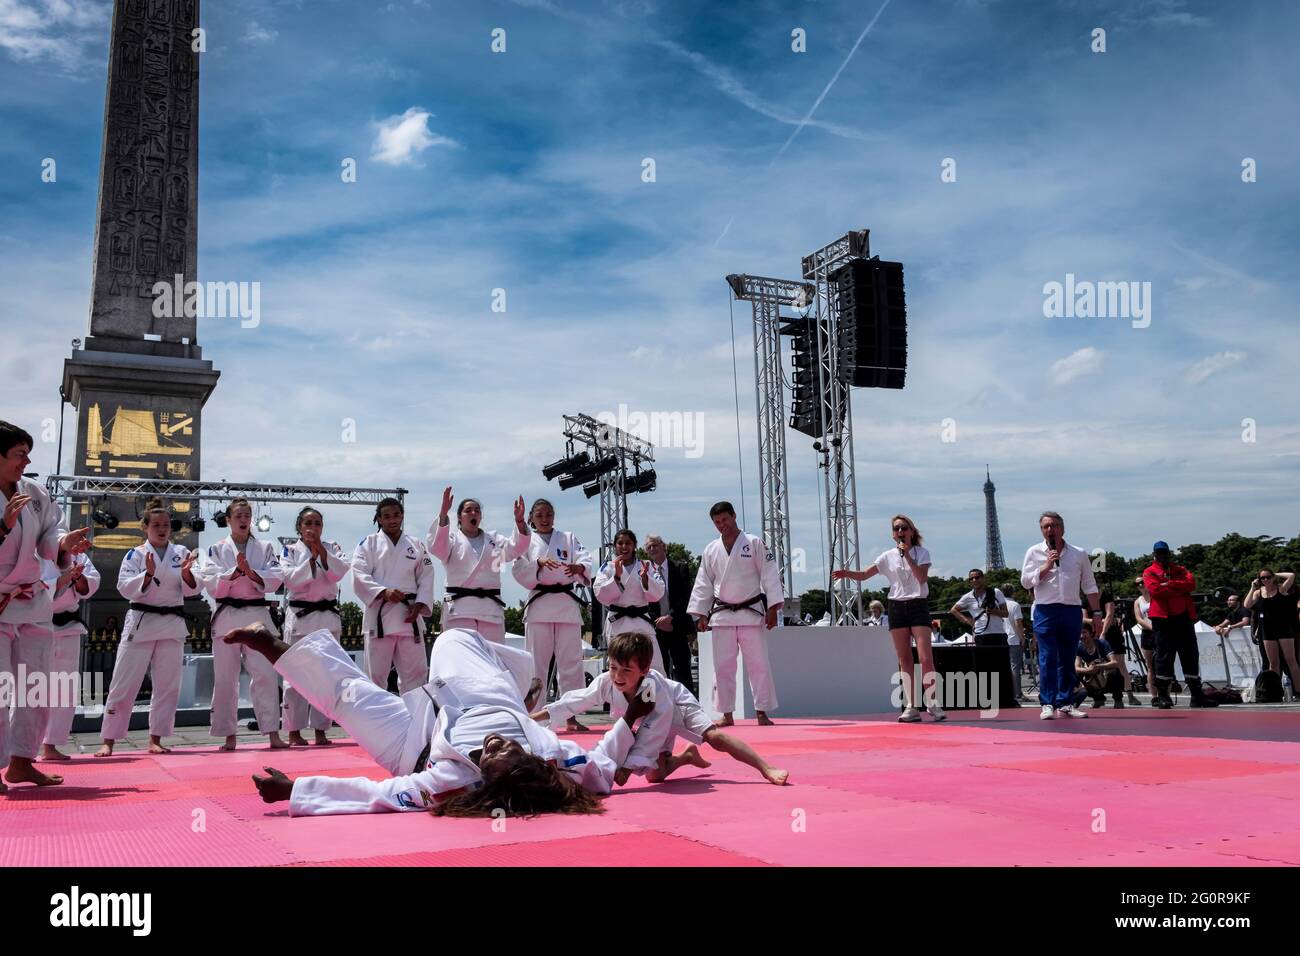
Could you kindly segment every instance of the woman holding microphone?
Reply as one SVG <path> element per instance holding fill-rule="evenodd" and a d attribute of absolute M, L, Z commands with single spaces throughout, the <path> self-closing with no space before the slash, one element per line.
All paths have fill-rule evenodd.
<path fill-rule="evenodd" d="M 933 700 L 935 673 L 928 603 L 928 572 L 931 565 L 930 553 L 922 545 L 922 536 L 910 518 L 900 514 L 891 518 L 891 529 L 895 547 L 882 553 L 871 566 L 863 570 L 838 569 L 832 572 L 831 579 L 864 581 L 878 573 L 890 582 L 887 611 L 891 637 L 895 647 L 906 705 L 904 713 L 898 718 L 900 722 L 921 722 L 921 713 L 916 703 L 917 692 L 911 646 L 915 640 L 922 676 L 922 695 L 927 681 L 931 684 L 929 695 L 931 701 L 926 708 L 935 721 L 945 720 L 947 715 L 937 701 Z"/>

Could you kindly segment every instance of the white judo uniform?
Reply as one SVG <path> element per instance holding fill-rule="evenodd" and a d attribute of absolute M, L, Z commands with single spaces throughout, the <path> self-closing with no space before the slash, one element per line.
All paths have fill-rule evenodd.
<path fill-rule="evenodd" d="M 532 658 L 527 652 L 489 641 L 474 632 L 457 629 L 442 632 L 433 646 L 430 683 L 397 698 L 369 680 L 326 632 L 310 635 L 284 653 L 276 664 L 277 670 L 318 708 L 330 714 L 393 778 L 377 782 L 363 777 L 307 776 L 294 781 L 290 802 L 290 815 L 300 815 L 425 810 L 434 805 L 437 794 L 480 785 L 482 776 L 469 754 L 480 747 L 487 733 L 496 732 L 520 742 L 530 753 L 554 762 L 587 790 L 607 794 L 636 737 L 622 720 L 589 752 L 528 718 L 523 699 L 533 676 Z"/>
<path fill-rule="evenodd" d="M 273 667 L 263 656 L 240 645 L 227 644 L 219 638 L 230 630 L 259 623 L 278 635 L 271 610 L 275 602 L 267 598 L 280 588 L 282 576 L 276 547 L 249 535 L 244 552 L 248 565 L 263 580 L 261 586 L 237 569 L 238 546 L 230 536 L 208 548 L 198 567 L 198 575 L 205 590 L 216 603 L 212 624 L 214 680 L 211 714 L 212 736 L 227 737 L 236 734 L 238 723 L 238 703 L 241 662 L 250 675 L 250 693 L 259 733 L 268 734 L 280 730 L 280 705 L 278 679 Z"/>
<path fill-rule="evenodd" d="M 688 688 L 651 669 L 646 674 L 637 693 L 644 692 L 647 683 L 652 686 L 654 710 L 644 718 L 636 734 L 636 741 L 621 766 L 641 774 L 657 766 L 659 754 L 672 753 L 677 735 L 695 743 L 702 743 L 704 734 L 715 725 Z M 584 689 L 566 694 L 546 707 L 552 726 L 605 704 L 610 704 L 610 716 L 617 721 L 627 710 L 627 699 L 614 687 L 609 673 L 605 672 Z"/>
<path fill-rule="evenodd" d="M 584 687 L 582 629 L 582 608 L 586 602 L 577 589 L 592 582 L 594 560 L 574 534 L 556 530 L 548 538 L 537 532 L 530 535 L 528 551 L 511 568 L 514 579 L 529 591 L 524 613 L 527 649 L 533 656 L 539 677 L 546 680 L 552 658 L 555 662 L 558 688 L 561 695 Z M 581 564 L 585 571 L 580 575 L 569 575 L 566 568 L 538 568 L 538 560 L 550 558 L 565 564 Z"/>
<path fill-rule="evenodd" d="M 44 733 L 47 716 L 46 706 L 30 706 L 22 685 L 15 683 L 19 674 L 49 673 L 52 648 L 52 593 L 42 584 L 42 560 L 58 561 L 60 536 L 64 533 L 59 509 L 53 504 L 43 485 L 24 477 L 17 482 L 16 495 L 28 495 L 32 499 L 17 517 L 17 523 L 0 544 L 0 768 L 13 756 L 36 759 Z M 0 492 L 0 514 L 10 500 Z"/>
<path fill-rule="evenodd" d="M 161 556 L 148 541 L 126 553 L 119 570 L 118 591 L 130 604 L 121 634 L 101 728 L 103 740 L 114 741 L 126 737 L 134 703 L 147 671 L 150 675 L 152 688 L 149 715 L 149 733 L 161 738 L 172 734 L 181 685 L 183 649 L 190 628 L 183 612 L 184 599 L 198 595 L 202 588 L 197 561 L 191 569 L 196 586 L 186 584 L 181 574 L 182 563 L 190 552 L 183 546 L 169 543 Z M 147 571 L 147 554 L 153 552 L 155 571 L 151 578 Z"/>
<path fill-rule="evenodd" d="M 502 567 L 518 558 L 528 550 L 532 535 L 518 533 L 517 528 L 508 539 L 494 531 L 481 530 L 475 539 L 467 538 L 450 520 L 445 527 L 436 521 L 430 526 L 427 542 L 429 552 L 440 560 L 445 570 L 447 595 L 442 607 L 441 629 L 462 628 L 475 630 L 494 642 L 501 643 L 505 640 L 504 605 L 500 598 Z M 456 597 L 455 591 L 483 591 L 496 596 L 462 594 Z"/>
<path fill-rule="evenodd" d="M 339 583 L 350 570 L 350 564 L 336 542 L 321 542 L 327 555 L 322 563 L 301 539 L 285 547 L 280 558 L 281 572 L 288 602 L 285 617 L 283 639 L 291 645 L 310 633 L 326 630 L 337 640 L 341 637 L 341 618 L 338 606 Z M 327 730 L 331 723 L 329 716 L 316 710 L 290 685 L 286 684 L 283 697 L 283 726 L 286 731 L 299 732 L 309 726 L 314 730 Z"/>
<path fill-rule="evenodd" d="M 52 562 L 44 562 L 47 575 L 52 579 L 53 640 L 50 665 L 52 697 L 46 723 L 43 742 L 56 747 L 68 742 L 75 714 L 76 692 L 80 690 L 80 666 L 82 638 L 87 632 L 79 614 L 80 602 L 93 597 L 101 584 L 101 577 L 88 553 L 72 556 L 72 562 L 82 567 L 87 590 L 83 597 L 71 584 L 59 590 L 57 582 L 61 570 Z M 52 699 L 56 692 L 59 699 Z"/>
<path fill-rule="evenodd" d="M 596 598 L 606 609 L 603 631 L 607 647 L 610 638 L 625 632 L 641 633 L 649 638 L 653 650 L 652 669 L 664 674 L 662 656 L 653 621 L 657 614 L 657 606 L 665 591 L 665 583 L 652 564 L 638 560 L 633 564 L 624 568 L 621 575 L 615 576 L 614 563 L 611 559 L 602 566 L 596 576 L 593 587 Z M 648 568 L 648 588 L 641 588 L 641 566 Z"/>
<path fill-rule="evenodd" d="M 422 542 L 404 533 L 395 542 L 381 529 L 361 540 L 352 556 L 353 588 L 364 609 L 365 654 L 366 670 L 373 683 L 386 688 L 391 666 L 396 665 L 400 692 L 404 693 L 419 688 L 428 680 L 428 667 L 422 622 L 406 623 L 405 618 L 413 605 L 420 604 L 431 609 L 433 604 L 434 574 L 431 560 Z M 397 589 L 406 596 L 403 602 L 383 602 L 381 595 L 387 589 Z"/>
<path fill-rule="evenodd" d="M 720 537 L 709 543 L 704 550 L 688 607 L 691 616 L 708 617 L 712 634 L 715 681 L 712 696 L 713 708 L 723 714 L 733 712 L 735 704 L 737 656 L 742 653 L 757 711 L 773 711 L 778 705 L 765 639 L 765 609 L 784 602 L 784 597 L 779 568 L 774 555 L 769 554 L 760 538 L 741 532 L 729 554 Z M 766 600 L 755 600 L 761 594 Z"/>

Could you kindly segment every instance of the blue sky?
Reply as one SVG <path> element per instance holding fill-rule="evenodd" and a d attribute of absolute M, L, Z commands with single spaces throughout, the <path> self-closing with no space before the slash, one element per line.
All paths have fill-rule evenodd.
<path fill-rule="evenodd" d="M 910 333 L 908 388 L 854 393 L 863 560 L 887 545 L 889 516 L 903 510 L 924 530 L 940 574 L 982 564 L 984 463 L 996 480 L 1007 556 L 1017 563 L 1044 507 L 1064 512 L 1073 542 L 1137 555 L 1155 539 L 1211 542 L 1227 531 L 1296 535 L 1300 421 L 1296 391 L 1300 240 L 1299 9 L 1293 3 L 918 1 L 709 4 L 644 0 L 399 0 L 387 3 L 208 1 L 203 10 L 200 279 L 262 283 L 261 326 L 204 320 L 198 339 L 224 375 L 204 415 L 204 477 L 410 487 L 408 529 L 424 532 L 444 484 L 484 499 L 487 525 L 506 528 L 512 495 L 552 497 L 562 524 L 595 541 L 595 503 L 540 480 L 540 465 L 561 455 L 561 414 L 629 409 L 702 415 L 702 456 L 662 448 L 657 492 L 631 499 L 632 526 L 701 548 L 711 535 L 707 505 L 728 496 L 758 525 L 749 306 L 735 304 L 743 488 L 739 477 L 727 272 L 795 277 L 802 255 L 853 228 L 871 228 L 873 253 L 906 263 Z M 0 286 L 5 298 L 5 417 L 34 427 L 55 413 L 62 358 L 86 328 L 110 4 L 105 0 L 0 0 Z M 1066 277 L 1152 283 L 1152 322 L 1043 317 L 1043 288 Z M 789 434 L 795 546 L 808 554 L 800 590 L 822 580 L 817 492 L 809 440 Z M 367 529 L 365 512 L 338 508 L 327 515 L 328 532 L 349 547 Z M 799 125 L 876 13 L 880 16 L 806 125 Z M 414 114 L 387 160 L 375 153 L 382 129 Z M 40 182 L 42 158 L 58 159 L 58 183 Z M 356 158 L 359 182 L 342 183 L 339 163 Z M 1107 29 L 1107 52 L 1090 51 L 1092 28 Z M 43 474 L 54 467 L 52 445 L 33 455 Z M 507 290 L 506 313 L 490 311 L 493 288 Z M 1241 182 L 1244 157 L 1257 161 L 1258 182 Z M 506 30 L 506 53 L 490 52 L 492 29 Z M 792 29 L 807 31 L 807 53 L 791 51 Z M 341 442 L 343 419 L 357 420 L 357 442 Z M 956 159 L 957 181 L 940 182 L 943 159 Z M 1257 422 L 1257 441 L 1242 442 L 1242 419 Z M 289 533 L 292 511 L 280 508 L 275 533 Z M 656 182 L 640 178 L 645 157 L 656 160 Z M 942 441 L 943 420 L 956 421 L 956 441 Z"/>

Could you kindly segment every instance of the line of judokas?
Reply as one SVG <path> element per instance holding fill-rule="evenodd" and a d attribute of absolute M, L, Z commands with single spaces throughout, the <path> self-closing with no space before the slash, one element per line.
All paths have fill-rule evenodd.
<path fill-rule="evenodd" d="M 323 558 L 300 539 L 282 549 L 251 536 L 240 546 L 230 536 L 211 546 L 193 566 L 193 586 L 181 575 L 189 550 L 173 543 L 154 555 L 152 575 L 148 574 L 150 544 L 129 550 L 121 565 L 117 589 L 130 602 L 104 721 L 104 740 L 123 738 L 146 669 L 152 669 L 151 735 L 170 736 L 180 687 L 181 651 L 188 629 L 182 600 L 205 591 L 215 604 L 212 621 L 214 672 L 211 733 L 218 738 L 236 733 L 240 663 L 250 674 L 250 696 L 261 733 L 277 732 L 281 724 L 276 671 L 263 656 L 220 641 L 222 633 L 258 622 L 278 633 L 269 596 L 283 586 L 288 597 L 282 637 L 289 643 L 323 628 L 340 637 L 339 582 L 351 570 L 354 591 L 364 609 L 365 671 L 382 687 L 395 664 L 401 693 L 423 686 L 429 674 L 418 607 L 432 608 L 434 581 L 431 555 L 438 558 L 448 578 L 440 625 L 471 629 L 500 644 L 506 640 L 499 571 L 506 565 L 529 594 L 525 609 L 525 638 L 541 673 L 554 655 L 560 693 L 583 687 L 580 586 L 588 585 L 606 608 L 605 637 L 634 630 L 652 638 L 654 669 L 664 672 L 654 625 L 665 584 L 654 565 L 638 560 L 617 571 L 612 560 L 593 574 L 592 558 L 574 534 L 557 530 L 547 534 L 517 530 L 508 537 L 486 529 L 472 539 L 455 526 L 434 524 L 425 543 L 402 531 L 395 539 L 379 530 L 362 539 L 349 560 L 336 542 L 322 542 Z M 743 650 L 758 710 L 771 711 L 777 704 L 763 635 L 765 609 L 784 600 L 778 566 L 759 538 L 742 532 L 729 553 L 719 537 L 706 546 L 687 610 L 710 621 L 717 674 L 712 703 L 723 714 L 734 709 L 736 658 Z M 326 729 L 330 721 L 287 686 L 284 703 L 285 730 Z M 240 552 L 261 583 L 239 569 Z M 568 575 L 565 565 L 581 565 L 581 574 Z"/>

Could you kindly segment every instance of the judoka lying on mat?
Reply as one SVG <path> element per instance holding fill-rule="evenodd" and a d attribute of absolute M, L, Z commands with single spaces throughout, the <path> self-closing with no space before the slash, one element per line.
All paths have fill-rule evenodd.
<path fill-rule="evenodd" d="M 393 778 L 382 781 L 322 776 L 289 777 L 268 766 L 268 776 L 252 778 L 266 803 L 288 800 L 291 815 L 427 810 L 442 816 L 490 816 L 497 807 L 512 815 L 601 812 L 599 794 L 605 794 L 635 741 L 635 723 L 650 712 L 654 704 L 637 699 L 591 751 L 558 737 L 529 717 L 529 705 L 540 699 L 542 684 L 533 678 L 533 658 L 525 651 L 489 642 L 476 632 L 456 628 L 443 632 L 433 645 L 429 683 L 398 698 L 371 682 L 327 631 L 314 633 L 289 646 L 260 626 L 234 630 L 221 638 L 228 643 L 243 644 L 266 655 L 281 675 L 314 707 L 333 718 Z"/>

